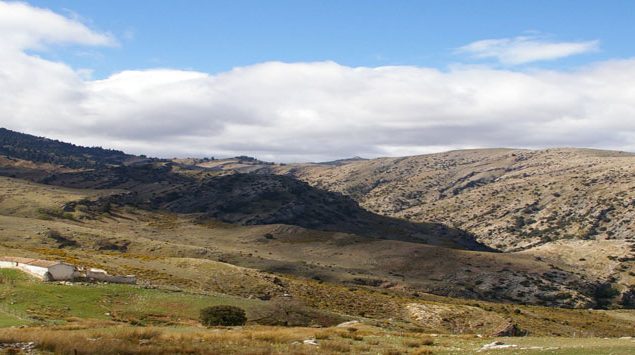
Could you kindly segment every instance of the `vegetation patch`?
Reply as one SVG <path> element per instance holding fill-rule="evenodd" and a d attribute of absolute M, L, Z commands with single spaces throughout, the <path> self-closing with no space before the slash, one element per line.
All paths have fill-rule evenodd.
<path fill-rule="evenodd" d="M 215 306 L 203 308 L 200 312 L 200 319 L 202 324 L 209 326 L 240 326 L 245 324 L 247 320 L 246 314 L 244 310 L 238 307 L 225 305 L 218 305 L 220 306 Z"/>

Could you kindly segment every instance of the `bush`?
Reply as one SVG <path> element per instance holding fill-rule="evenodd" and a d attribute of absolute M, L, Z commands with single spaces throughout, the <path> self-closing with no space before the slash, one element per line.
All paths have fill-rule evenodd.
<path fill-rule="evenodd" d="M 632 287 L 623 293 L 621 299 L 620 303 L 624 308 L 631 309 L 635 309 L 635 286 L 632 286 Z"/>
<path fill-rule="evenodd" d="M 215 306 L 203 308 L 200 312 L 200 319 L 202 324 L 208 326 L 237 326 L 244 325 L 247 320 L 246 314 L 244 310 L 238 307 L 223 305 Z"/>
<path fill-rule="evenodd" d="M 613 298 L 617 296 L 620 292 L 609 283 L 601 283 L 596 286 L 594 292 L 594 298 L 596 302 L 596 308 L 601 309 L 607 309 L 611 304 Z"/>

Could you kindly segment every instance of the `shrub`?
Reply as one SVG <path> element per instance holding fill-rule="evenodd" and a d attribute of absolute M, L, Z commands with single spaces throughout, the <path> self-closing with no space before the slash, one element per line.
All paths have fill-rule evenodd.
<path fill-rule="evenodd" d="M 55 230 L 48 230 L 45 235 L 49 238 L 54 240 L 54 241 L 58 243 L 58 247 L 60 248 L 69 247 L 75 247 L 79 244 L 76 241 L 63 236 L 59 231 Z"/>
<path fill-rule="evenodd" d="M 635 286 L 632 286 L 632 287 L 623 293 L 621 299 L 620 304 L 625 308 L 631 309 L 635 309 Z"/>
<path fill-rule="evenodd" d="M 596 302 L 596 308 L 603 309 L 609 308 L 607 307 L 611 305 L 613 298 L 619 295 L 619 291 L 615 288 L 609 283 L 601 283 L 596 285 L 593 296 Z"/>
<path fill-rule="evenodd" d="M 200 312 L 200 319 L 202 324 L 208 326 L 237 326 L 244 325 L 247 320 L 246 314 L 244 310 L 238 307 L 225 305 L 218 306 L 215 306 L 203 308 Z"/>

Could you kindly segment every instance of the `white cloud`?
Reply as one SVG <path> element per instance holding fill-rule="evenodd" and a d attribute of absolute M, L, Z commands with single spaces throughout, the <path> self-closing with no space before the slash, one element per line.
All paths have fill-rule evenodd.
<path fill-rule="evenodd" d="M 102 80 L 91 80 L 85 69 L 75 69 L 18 51 L 4 51 L 5 41 L 0 44 L 0 126 L 90 146 L 99 145 L 158 156 L 228 156 L 246 154 L 277 161 L 314 161 L 356 156 L 402 155 L 470 147 L 519 147 L 584 146 L 635 151 L 635 59 L 608 61 L 571 71 L 522 71 L 481 67 L 458 67 L 445 72 L 431 68 L 400 66 L 369 68 L 344 66 L 333 62 L 297 63 L 266 62 L 217 74 L 168 69 L 120 72 Z M 71 36 L 59 41 L 67 43 L 86 43 Z"/>
<path fill-rule="evenodd" d="M 516 65 L 539 61 L 553 60 L 570 56 L 597 51 L 599 48 L 599 41 L 565 42 L 551 42 L 541 38 L 532 36 L 521 36 L 513 38 L 491 39 L 482 40 L 474 42 L 462 47 L 458 48 L 457 52 L 468 54 L 474 58 L 493 58 L 505 65 Z"/>
<path fill-rule="evenodd" d="M 55 13 L 47 9 L 37 8 L 21 2 L 6 2 L 0 1 L 0 41 L 3 50 L 41 49 L 50 43 L 65 44 L 104 45 L 115 45 L 116 41 L 110 35 L 94 32 L 78 21 Z"/>

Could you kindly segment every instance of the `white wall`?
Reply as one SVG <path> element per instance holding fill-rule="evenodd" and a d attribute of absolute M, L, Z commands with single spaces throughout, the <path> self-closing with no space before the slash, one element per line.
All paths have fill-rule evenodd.
<path fill-rule="evenodd" d="M 53 280 L 57 280 L 61 281 L 66 280 L 72 280 L 74 275 L 75 268 L 71 265 L 65 264 L 57 264 L 50 267 L 46 267 L 38 266 L 27 264 L 8 261 L 0 261 L 0 268 L 9 268 L 18 269 L 26 272 L 34 276 L 44 280 L 47 272 L 51 274 Z"/>
<path fill-rule="evenodd" d="M 45 274 L 48 272 L 48 268 L 37 266 L 19 263 L 18 268 L 28 272 L 29 273 L 33 275 L 43 279 Z"/>
<path fill-rule="evenodd" d="M 16 264 L 15 262 L 5 261 L 0 261 L 0 268 L 16 268 Z"/>

